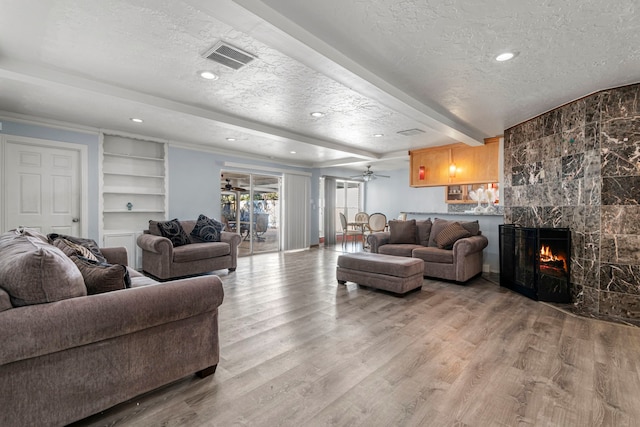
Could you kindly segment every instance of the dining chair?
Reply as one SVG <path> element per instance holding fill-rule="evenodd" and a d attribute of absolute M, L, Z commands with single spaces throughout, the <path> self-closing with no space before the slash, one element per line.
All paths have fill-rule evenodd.
<path fill-rule="evenodd" d="M 385 231 L 387 224 L 387 219 L 385 214 L 379 213 L 374 213 L 369 216 L 369 220 L 367 228 L 368 233 L 371 234 L 371 233 Z"/>
<path fill-rule="evenodd" d="M 363 229 L 349 229 L 347 220 L 344 214 L 341 212 L 339 212 L 342 229 L 342 246 L 346 249 L 346 243 L 349 236 L 360 236 L 362 240 L 364 247 L 364 234 Z M 352 245 L 355 241 L 355 237 L 353 238 Z"/>
<path fill-rule="evenodd" d="M 359 212 L 355 214 L 354 221 L 358 223 L 367 224 L 369 219 L 369 215 L 365 212 Z"/>

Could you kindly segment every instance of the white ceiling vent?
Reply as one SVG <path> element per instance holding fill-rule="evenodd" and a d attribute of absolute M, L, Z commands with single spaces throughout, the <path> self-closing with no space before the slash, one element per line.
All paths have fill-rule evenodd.
<path fill-rule="evenodd" d="M 405 130 L 396 132 L 404 136 L 412 136 L 422 134 L 426 132 L 420 129 L 414 128 L 412 129 Z"/>
<path fill-rule="evenodd" d="M 223 41 L 218 41 L 213 47 L 203 54 L 203 57 L 221 64 L 236 70 L 241 68 L 257 58 L 255 56 L 229 44 Z"/>

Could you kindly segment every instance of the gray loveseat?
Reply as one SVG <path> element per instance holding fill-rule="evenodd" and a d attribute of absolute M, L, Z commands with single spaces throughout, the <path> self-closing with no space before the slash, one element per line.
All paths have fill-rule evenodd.
<path fill-rule="evenodd" d="M 223 302 L 223 289 L 219 277 L 211 275 L 160 284 L 129 269 L 131 288 L 88 295 L 81 274 L 58 248 L 33 235 L 15 235 L 15 242 L 10 232 L 0 235 L 0 395 L 0 426 L 60 426 L 79 420 L 164 385 L 195 373 L 203 377 L 214 372 L 219 360 L 217 307 Z M 102 249 L 102 253 L 110 263 L 126 264 L 127 254 L 124 248 Z"/>
<path fill-rule="evenodd" d="M 458 222 L 440 219 L 436 218 L 433 222 L 429 219 L 425 220 L 389 221 L 390 231 L 372 233 L 366 238 L 372 253 L 418 258 L 424 261 L 424 276 L 460 282 L 465 282 L 482 272 L 483 258 L 483 250 L 488 244 L 487 238 L 482 235 L 477 221 Z"/>
<path fill-rule="evenodd" d="M 156 221 L 150 221 L 148 230 L 138 237 L 137 244 L 142 250 L 142 267 L 143 271 L 162 281 L 224 269 L 235 271 L 237 264 L 237 255 L 238 247 L 241 241 L 241 236 L 237 233 L 221 231 L 219 242 L 203 242 L 194 238 L 191 233 L 196 225 L 196 220 L 183 220 L 178 221 L 188 238 L 190 243 L 175 247 L 170 239 L 162 236 Z"/>

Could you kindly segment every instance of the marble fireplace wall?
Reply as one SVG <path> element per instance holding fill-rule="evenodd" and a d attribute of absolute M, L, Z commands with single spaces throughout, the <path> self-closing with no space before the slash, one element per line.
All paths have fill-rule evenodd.
<path fill-rule="evenodd" d="M 572 295 L 577 308 L 585 314 L 597 317 L 639 323 L 640 319 L 640 83 L 599 92 L 565 105 L 506 130 L 504 138 L 504 194 L 505 222 L 532 227 L 568 227 L 572 230 L 571 283 Z"/>

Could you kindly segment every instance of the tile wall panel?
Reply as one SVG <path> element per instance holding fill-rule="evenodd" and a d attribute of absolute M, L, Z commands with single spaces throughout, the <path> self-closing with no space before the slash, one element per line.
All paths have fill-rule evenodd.
<path fill-rule="evenodd" d="M 583 314 L 601 318 L 640 323 L 640 83 L 599 92 L 565 105 L 506 130 L 504 161 L 505 177 L 503 186 L 505 223 L 515 223 L 523 226 L 568 227 L 572 232 L 571 286 L 575 304 Z"/>

